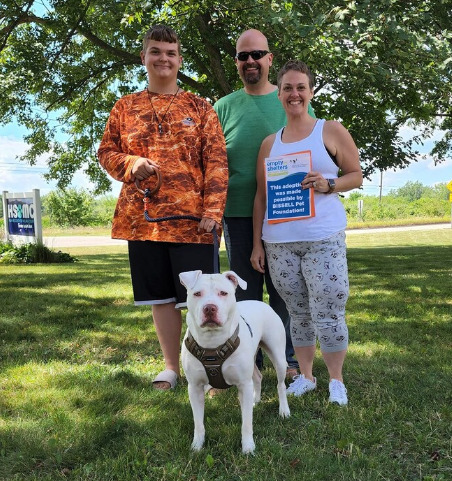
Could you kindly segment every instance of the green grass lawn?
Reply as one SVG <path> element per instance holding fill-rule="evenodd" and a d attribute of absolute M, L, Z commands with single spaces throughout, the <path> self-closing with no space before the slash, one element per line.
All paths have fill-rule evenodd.
<path fill-rule="evenodd" d="M 329 405 L 327 372 L 320 357 L 314 362 L 319 389 L 302 397 L 289 399 L 292 415 L 288 420 L 279 420 L 275 376 L 271 367 L 264 370 L 262 402 L 254 409 L 255 456 L 242 456 L 240 445 L 240 411 L 235 387 L 206 402 L 206 446 L 199 454 L 190 452 L 193 424 L 185 381 L 172 392 L 163 393 L 152 390 L 151 381 L 163 366 L 148 307 L 133 307 L 126 248 L 122 246 L 66 249 L 79 260 L 73 264 L 0 266 L 0 480 L 87 480 L 290 481 L 356 480 L 363 481 L 447 480 L 452 478 L 452 231 L 444 230 L 358 234 L 348 236 L 351 295 L 348 305 L 348 320 L 351 342 L 344 373 L 349 394 L 349 405 L 345 408 Z M 225 255 L 222 251 L 222 268 L 226 268 Z"/>

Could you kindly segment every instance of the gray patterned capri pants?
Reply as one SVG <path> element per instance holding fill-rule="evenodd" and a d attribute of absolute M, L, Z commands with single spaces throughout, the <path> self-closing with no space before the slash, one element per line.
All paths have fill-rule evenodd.
<path fill-rule="evenodd" d="M 329 238 L 319 241 L 305 241 L 286 243 L 265 243 L 266 255 L 270 274 L 276 289 L 285 302 L 291 318 L 291 336 L 294 347 L 305 347 L 315 345 L 318 338 L 322 352 L 334 352 L 345 350 L 348 345 L 348 330 L 345 320 L 345 308 L 349 293 L 348 271 L 346 255 L 345 233 L 342 231 Z"/>

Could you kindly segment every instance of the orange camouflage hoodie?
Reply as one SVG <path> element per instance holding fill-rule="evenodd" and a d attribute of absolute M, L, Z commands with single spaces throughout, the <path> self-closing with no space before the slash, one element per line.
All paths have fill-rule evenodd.
<path fill-rule="evenodd" d="M 226 198 L 228 179 L 227 159 L 224 136 L 216 113 L 207 101 L 189 92 L 180 91 L 174 99 L 172 95 L 149 93 L 145 90 L 122 97 L 114 106 L 110 114 L 98 152 L 99 162 L 113 178 L 123 183 L 113 219 L 112 237 L 129 240 L 146 240 L 183 243 L 212 243 L 212 233 L 197 233 L 198 222 L 190 220 L 176 220 L 148 223 L 144 217 L 143 195 L 138 192 L 131 173 L 132 168 L 138 157 L 148 158 L 158 165 L 162 181 L 161 187 L 147 205 L 148 214 L 152 218 L 180 215 L 188 215 L 211 218 L 221 224 Z M 149 180 L 141 181 L 141 188 L 151 187 L 156 176 L 151 176 Z M 157 115 L 164 132 L 159 133 Z"/>

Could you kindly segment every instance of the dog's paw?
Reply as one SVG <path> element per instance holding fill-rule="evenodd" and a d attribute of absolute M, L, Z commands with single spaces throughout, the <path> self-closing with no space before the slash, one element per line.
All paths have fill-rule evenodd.
<path fill-rule="evenodd" d="M 279 412 L 280 417 L 285 418 L 291 417 L 290 416 L 290 410 L 287 406 L 287 408 L 280 407 Z"/>
<path fill-rule="evenodd" d="M 253 455 L 254 453 L 255 448 L 255 444 L 253 440 L 251 438 L 251 440 L 244 441 L 246 440 L 242 440 L 242 453 L 245 454 L 249 454 Z"/>
<path fill-rule="evenodd" d="M 204 444 L 204 438 L 194 438 L 192 443 L 191 445 L 191 449 L 194 451 L 199 452 L 202 448 Z"/>

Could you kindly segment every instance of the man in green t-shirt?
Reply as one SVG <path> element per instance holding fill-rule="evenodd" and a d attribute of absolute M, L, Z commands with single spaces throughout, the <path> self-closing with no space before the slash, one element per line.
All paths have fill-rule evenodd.
<path fill-rule="evenodd" d="M 220 99 L 214 106 L 220 120 L 226 140 L 229 174 L 227 201 L 223 220 L 225 239 L 230 268 L 248 283 L 247 291 L 237 290 L 237 300 L 262 300 L 264 277 L 269 297 L 269 303 L 282 319 L 286 329 L 286 356 L 289 367 L 288 378 L 297 374 L 298 363 L 295 359 L 290 334 L 290 319 L 284 303 L 274 288 L 267 268 L 264 276 L 253 269 L 250 260 L 253 244 L 253 228 L 252 219 L 254 199 L 256 191 L 256 163 L 260 147 L 264 138 L 280 129 L 286 122 L 286 116 L 277 95 L 277 86 L 269 82 L 269 70 L 272 64 L 273 56 L 269 50 L 268 41 L 260 31 L 252 29 L 244 32 L 237 41 L 235 62 L 244 88 L 230 94 Z M 262 354 L 258 353 L 256 364 L 262 368 Z M 310 113 L 314 116 L 311 107 Z"/>

